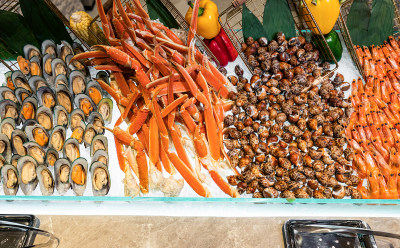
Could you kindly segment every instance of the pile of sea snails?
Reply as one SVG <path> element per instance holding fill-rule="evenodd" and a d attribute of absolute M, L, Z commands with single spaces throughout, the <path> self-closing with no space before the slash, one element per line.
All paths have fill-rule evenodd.
<path fill-rule="evenodd" d="M 237 65 L 235 69 L 236 75 L 227 76 L 237 89 L 237 93 L 230 93 L 230 99 L 236 102 L 231 113 L 224 118 L 225 133 L 224 143 L 233 166 L 240 169 L 240 175 L 228 176 L 229 183 L 237 187 L 240 194 L 251 194 L 255 198 L 342 198 L 346 197 L 361 198 L 356 187 L 360 180 L 351 167 L 353 153 L 350 147 L 345 148 L 346 142 L 344 130 L 352 110 L 350 102 L 344 98 L 344 91 L 349 90 L 349 85 L 338 72 L 333 80 L 323 79 L 330 67 L 329 63 L 322 63 L 317 49 L 302 37 L 296 37 L 286 40 L 284 34 L 278 33 L 276 39 L 269 42 L 264 37 L 256 41 L 249 37 L 243 47 L 249 62 L 254 67 L 254 74 L 250 80 L 243 77 L 243 70 Z M 320 86 L 313 84 L 317 77 L 322 81 Z"/>
<path fill-rule="evenodd" d="M 18 63 L 20 70 L 5 73 L 6 82 L 0 89 L 0 169 L 4 193 L 8 195 L 15 195 L 20 187 L 24 195 L 30 195 L 36 188 L 38 184 L 42 195 L 52 195 L 56 189 L 59 194 L 63 196 L 71 187 L 75 195 L 83 195 L 87 185 L 88 175 L 91 175 L 93 194 L 99 196 L 107 194 L 110 188 L 110 177 L 108 169 L 108 141 L 104 135 L 104 126 L 111 121 L 113 103 L 111 99 L 103 97 L 104 93 L 98 82 L 88 79 L 90 75 L 83 64 L 67 64 L 70 59 L 79 48 L 77 44 L 72 47 L 64 41 L 58 47 L 52 40 L 45 40 L 40 51 L 36 46 L 28 45 L 24 47 L 24 57 L 18 57 Z M 89 167 L 87 159 L 82 157 L 80 144 L 84 144 L 90 152 L 90 157 L 92 162 Z M 107 72 L 98 72 L 97 79 L 109 83 L 109 78 Z"/>

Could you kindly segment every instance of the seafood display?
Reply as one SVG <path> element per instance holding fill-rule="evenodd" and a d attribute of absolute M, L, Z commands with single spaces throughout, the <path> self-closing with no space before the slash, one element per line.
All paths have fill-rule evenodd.
<path fill-rule="evenodd" d="M 94 87 L 86 88 L 87 95 L 75 94 L 75 105 L 80 106 L 84 115 L 93 126 L 87 128 L 88 133 L 83 136 L 84 143 L 91 146 L 92 157 L 100 150 L 107 150 L 107 144 L 100 135 L 94 136 L 93 130 L 99 133 L 105 129 L 113 133 L 120 167 L 125 174 L 125 194 L 131 197 L 139 194 L 139 189 L 142 194 L 147 194 L 150 190 L 163 192 L 167 196 L 178 196 L 185 182 L 200 196 L 209 197 L 211 193 L 204 183 L 208 177 L 225 193 L 233 197 L 238 197 L 237 191 L 227 183 L 225 177 L 220 174 L 229 169 L 229 159 L 226 155 L 222 141 L 223 133 L 222 121 L 225 113 L 232 106 L 232 102 L 227 99 L 231 84 L 205 56 L 196 49 L 194 42 L 199 6 L 199 0 L 194 5 L 193 15 L 187 40 L 183 41 L 173 32 L 159 22 L 151 21 L 139 1 L 133 1 L 133 7 L 124 7 L 120 1 L 116 0 L 109 13 L 112 18 L 112 22 L 108 19 L 100 1 L 96 1 L 104 32 L 111 46 L 100 45 L 92 46 L 94 50 L 76 55 L 69 62 L 87 60 L 87 64 L 94 65 L 95 69 L 110 70 L 116 82 L 110 83 L 98 78 L 97 83 L 112 96 L 118 105 L 121 115 L 112 129 L 104 126 L 106 122 L 110 122 L 112 101 L 103 99 L 98 101 L 96 97 L 100 88 Z M 94 177 L 103 180 L 93 189 L 94 194 L 101 194 L 108 186 L 108 179 L 102 166 L 90 170 Z M 126 131 L 119 126 L 125 119 L 129 125 Z M 195 159 L 195 165 L 189 161 L 192 155 Z M 77 87 L 77 91 L 83 92 L 84 87 Z"/>
<path fill-rule="evenodd" d="M 110 179 L 108 169 L 108 156 L 107 137 L 99 137 L 104 131 L 103 127 L 106 121 L 111 123 L 113 105 L 111 99 L 103 98 L 103 92 L 99 84 L 95 81 L 88 79 L 87 66 L 77 61 L 71 66 L 66 60 L 70 56 L 74 55 L 72 47 L 66 41 L 57 46 L 52 40 L 47 40 L 42 43 L 41 49 L 28 44 L 24 48 L 25 57 L 20 56 L 16 59 L 21 70 L 7 73 L 5 86 L 0 87 L 0 103 L 2 107 L 0 129 L 0 164 L 4 193 L 12 195 L 17 194 L 19 187 L 25 195 L 30 195 L 39 186 L 41 194 L 45 196 L 53 195 L 56 190 L 61 196 L 71 188 L 76 195 L 83 195 L 87 186 L 87 182 L 92 183 L 93 191 L 99 196 L 107 195 L 110 184 Z M 94 178 L 90 181 L 86 179 L 90 172 L 87 160 L 81 157 L 80 146 L 85 138 L 86 149 L 93 155 L 92 163 L 94 168 L 93 173 Z M 95 147 L 92 147 L 92 140 L 96 140 Z M 95 112 L 99 105 L 101 113 Z"/>
<path fill-rule="evenodd" d="M 355 111 L 351 116 L 349 124 L 346 129 L 346 136 L 350 145 L 355 151 L 353 163 L 353 167 L 357 170 L 359 175 L 367 184 L 360 183 L 358 188 L 363 198 L 368 199 L 398 199 L 400 190 L 399 169 L 400 119 L 399 104 L 400 98 L 400 41 L 395 40 L 391 35 L 386 43 L 386 40 L 382 46 L 360 47 L 355 47 L 359 61 L 363 68 L 366 78 L 365 86 L 360 78 L 352 82 L 351 102 Z"/>
<path fill-rule="evenodd" d="M 349 101 L 344 99 L 344 92 L 350 88 L 340 73 L 333 79 L 321 80 L 330 68 L 329 63 L 321 63 L 318 50 L 302 37 L 296 37 L 286 40 L 284 33 L 278 33 L 275 40 L 268 41 L 264 36 L 257 41 L 249 37 L 243 46 L 250 64 L 255 67 L 254 74 L 249 81 L 243 77 L 243 70 L 237 65 L 235 69 L 236 75 L 229 76 L 230 81 L 236 86 L 238 93 L 229 93 L 230 99 L 236 103 L 232 108 L 232 114 L 225 115 L 224 122 L 225 129 L 224 140 L 232 166 L 239 168 L 242 174 L 229 176 L 228 180 L 231 185 L 236 186 L 240 194 L 251 194 L 255 198 L 328 198 L 361 197 L 356 188 L 360 181 L 350 165 L 352 150 L 346 147 L 345 130 L 353 108 Z M 322 81 L 319 88 L 316 83 Z"/>

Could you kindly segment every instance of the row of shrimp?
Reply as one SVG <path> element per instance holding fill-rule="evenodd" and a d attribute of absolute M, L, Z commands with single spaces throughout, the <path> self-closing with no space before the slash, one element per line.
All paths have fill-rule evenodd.
<path fill-rule="evenodd" d="M 125 6 L 118 0 L 114 0 L 112 9 L 106 15 L 100 0 L 96 0 L 103 31 L 110 45 L 93 45 L 92 50 L 75 56 L 72 60 L 82 60 L 100 70 L 111 70 L 116 83 L 110 85 L 98 80 L 101 86 L 114 98 L 118 105 L 121 115 L 113 129 L 106 129 L 114 134 L 116 147 L 120 168 L 125 174 L 125 196 L 135 196 L 141 193 L 146 194 L 151 190 L 160 190 L 167 196 L 178 196 L 185 181 L 200 196 L 211 197 L 210 191 L 204 183 L 214 183 L 225 193 L 232 197 L 238 197 L 237 191 L 229 185 L 221 174 L 231 167 L 222 142 L 223 132 L 222 122 L 225 112 L 231 108 L 232 104 L 227 98 L 232 85 L 218 70 L 195 46 L 195 37 L 200 0 L 195 0 L 194 11 L 186 43 L 179 38 L 174 32 L 160 23 L 150 19 L 139 0 L 128 1 Z M 118 126 L 125 120 L 129 127 L 125 130 Z M 163 178 L 166 173 L 171 175 L 167 178 Z M 179 179 L 177 171 L 184 179 Z M 139 181 L 137 185 L 134 173 Z M 195 163 L 191 164 L 190 156 Z"/>
<path fill-rule="evenodd" d="M 356 47 L 356 52 L 360 62 L 363 67 L 366 82 L 364 86 L 362 79 L 353 80 L 352 84 L 351 101 L 355 111 L 351 116 L 350 121 L 346 129 L 346 136 L 350 145 L 354 150 L 353 166 L 358 172 L 360 177 L 368 181 L 366 188 L 363 179 L 357 187 L 363 198 L 380 199 L 398 199 L 400 196 L 400 159 L 400 44 L 391 35 L 388 41 L 381 46 L 362 47 Z"/>

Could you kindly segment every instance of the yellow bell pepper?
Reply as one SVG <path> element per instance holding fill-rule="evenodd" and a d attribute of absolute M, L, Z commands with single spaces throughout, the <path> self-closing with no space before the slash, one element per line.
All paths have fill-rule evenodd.
<path fill-rule="evenodd" d="M 209 0 L 200 0 L 199 7 L 197 23 L 197 34 L 207 39 L 211 39 L 215 37 L 219 34 L 221 27 L 218 21 L 218 15 L 219 17 L 217 5 L 213 2 Z M 190 24 L 193 13 L 193 5 L 190 1 L 189 4 L 190 6 L 185 16 L 185 20 Z"/>
<path fill-rule="evenodd" d="M 305 0 L 310 11 L 321 31 L 324 35 L 330 33 L 334 26 L 339 16 L 340 10 L 340 5 L 339 0 Z M 311 16 L 308 13 L 307 9 L 303 8 L 307 13 L 304 13 L 304 18 L 306 22 L 312 22 Z M 311 28 L 313 33 L 317 33 L 319 31 L 315 28 Z"/>

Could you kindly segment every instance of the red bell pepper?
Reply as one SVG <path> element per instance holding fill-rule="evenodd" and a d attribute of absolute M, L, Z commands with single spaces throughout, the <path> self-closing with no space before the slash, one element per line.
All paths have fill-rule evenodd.
<path fill-rule="evenodd" d="M 204 39 L 205 44 L 207 45 L 210 50 L 218 60 L 221 66 L 225 66 L 229 63 L 227 62 L 232 62 L 237 58 L 238 54 L 236 50 L 230 40 L 227 36 L 223 29 L 221 29 L 220 33 L 213 39 L 210 40 Z"/>

